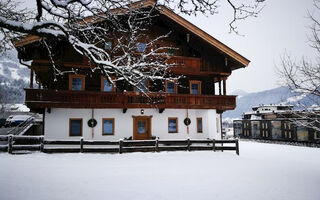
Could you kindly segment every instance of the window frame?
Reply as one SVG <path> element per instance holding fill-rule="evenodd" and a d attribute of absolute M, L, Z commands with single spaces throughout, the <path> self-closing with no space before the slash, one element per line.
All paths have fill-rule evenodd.
<path fill-rule="evenodd" d="M 82 137 L 83 135 L 83 119 L 81 118 L 69 118 L 69 137 Z M 81 120 L 81 132 L 80 130 L 81 134 L 76 136 L 75 135 L 71 135 L 71 121 L 73 120 Z"/>
<path fill-rule="evenodd" d="M 175 51 L 173 50 L 176 50 L 172 47 L 173 48 L 168 48 L 167 50 L 167 54 L 170 56 L 174 56 Z"/>
<path fill-rule="evenodd" d="M 147 43 L 145 42 L 137 42 L 135 45 L 137 53 L 145 53 L 147 50 Z M 140 51 L 139 47 L 140 49 L 140 45 L 145 45 L 145 46 L 143 50 L 144 51 Z"/>
<path fill-rule="evenodd" d="M 194 95 L 201 95 L 201 81 L 195 80 L 190 80 L 189 82 L 190 94 L 192 94 L 192 89 L 192 84 L 198 84 L 198 94 L 193 94 Z"/>
<path fill-rule="evenodd" d="M 178 117 L 168 117 L 168 133 L 178 133 Z M 173 118 L 176 122 L 176 131 L 170 131 L 169 128 L 169 121 L 172 120 Z"/>
<path fill-rule="evenodd" d="M 85 75 L 77 74 L 69 74 L 69 90 L 72 91 L 84 91 L 85 89 Z M 72 79 L 75 78 L 81 78 L 81 84 L 82 82 L 81 90 L 72 90 Z"/>
<path fill-rule="evenodd" d="M 177 80 L 171 80 L 173 81 L 169 80 L 165 80 L 165 89 L 166 93 L 171 94 L 177 94 Z M 168 89 L 168 83 L 174 83 L 174 93 L 169 93 L 167 87 Z"/>
<path fill-rule="evenodd" d="M 197 133 L 203 133 L 203 122 L 202 117 L 198 117 L 197 119 L 196 117 L 196 123 L 197 125 L 196 124 L 197 128 Z M 201 120 L 201 131 L 199 131 L 199 125 L 198 121 Z"/>
<path fill-rule="evenodd" d="M 102 118 L 102 135 L 105 136 L 111 135 L 115 135 L 115 119 L 113 118 Z M 104 121 L 107 120 L 112 120 L 112 133 L 104 133 Z"/>
<path fill-rule="evenodd" d="M 115 92 L 116 90 L 116 89 L 115 81 L 113 85 L 112 83 L 112 91 L 104 91 L 104 80 L 110 81 L 106 78 L 107 77 L 101 76 L 100 85 L 100 90 L 103 92 Z M 113 76 L 110 77 L 112 78 L 110 79 L 115 80 L 115 77 Z"/>
<path fill-rule="evenodd" d="M 320 139 L 320 137 L 318 137 L 317 133 L 319 133 L 320 134 L 319 132 L 320 132 L 320 131 L 314 131 L 314 139 L 318 140 L 318 139 Z M 319 136 L 320 136 L 320 135 Z"/>
<path fill-rule="evenodd" d="M 146 87 L 147 91 L 146 92 L 150 91 L 149 90 L 149 81 L 147 78 L 146 83 Z M 140 93 L 144 93 L 140 91 L 137 91 L 137 87 L 135 85 L 134 88 L 134 92 Z"/>
<path fill-rule="evenodd" d="M 107 51 L 111 52 L 114 45 L 114 42 L 112 41 L 106 41 L 103 45 L 103 49 Z M 110 49 L 106 49 L 105 46 L 106 48 L 106 43 L 111 43 Z"/>

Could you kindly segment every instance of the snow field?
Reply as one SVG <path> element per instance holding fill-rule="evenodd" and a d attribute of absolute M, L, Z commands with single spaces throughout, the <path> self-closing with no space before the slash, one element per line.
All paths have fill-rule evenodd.
<path fill-rule="evenodd" d="M 250 199 L 269 200 L 283 199 L 294 200 L 320 200 L 320 161 L 319 157 L 320 149 L 303 147 L 249 142 L 240 142 L 240 157 L 233 152 L 173 152 L 151 153 L 103 154 L 48 154 L 38 153 L 23 155 L 11 155 L 4 153 L 0 154 L 0 199 L 8 200 L 15 199 L 53 199 L 128 199 L 132 200 L 139 199 L 206 199 L 225 200 L 229 199 L 246 200 Z"/>

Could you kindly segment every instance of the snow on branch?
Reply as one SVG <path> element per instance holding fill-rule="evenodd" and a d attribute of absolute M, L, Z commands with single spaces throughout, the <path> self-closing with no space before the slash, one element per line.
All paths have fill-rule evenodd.
<path fill-rule="evenodd" d="M 297 121 L 300 125 L 320 131 L 319 127 L 320 123 L 320 55 L 320 17 L 319 13 L 320 9 L 320 0 L 314 0 L 314 6 L 315 12 L 308 11 L 308 15 L 310 20 L 312 24 L 310 27 L 311 34 L 309 37 L 310 47 L 314 49 L 315 55 L 313 59 L 304 57 L 298 61 L 291 54 L 285 53 L 281 58 L 281 63 L 278 71 L 283 85 L 288 86 L 290 90 L 302 98 L 299 99 L 296 106 L 304 111 L 293 113 L 299 118 L 306 118 L 306 121 Z"/>
<path fill-rule="evenodd" d="M 30 34 L 41 37 L 42 39 L 41 43 L 47 49 L 55 76 L 67 73 L 77 73 L 74 71 L 62 71 L 56 63 L 52 45 L 56 41 L 62 41 L 66 42 L 73 47 L 73 49 L 81 55 L 86 56 L 92 66 L 91 71 L 100 71 L 102 75 L 113 81 L 115 80 L 109 77 L 114 76 L 119 80 L 123 80 L 136 87 L 140 86 L 142 80 L 154 80 L 171 78 L 170 68 L 176 65 L 167 63 L 170 58 L 167 53 L 169 49 L 175 49 L 171 46 L 158 46 L 161 41 L 170 36 L 170 32 L 158 34 L 151 37 L 148 33 L 155 19 L 158 15 L 157 9 L 160 6 L 166 6 L 171 9 L 177 8 L 182 12 L 188 14 L 206 13 L 215 14 L 219 6 L 217 0 L 194 0 L 190 1 L 180 0 L 166 0 L 158 1 L 146 0 L 142 1 L 122 0 L 36 0 L 36 9 L 32 10 L 20 9 L 15 0 L 4 0 L 0 2 L 0 26 L 2 50 L 12 48 L 12 41 Z M 228 0 L 234 11 L 234 21 L 256 15 L 258 6 L 262 2 L 256 0 L 253 5 L 245 3 L 236 7 L 232 0 Z M 232 22 L 230 26 L 232 31 L 237 32 Z M 238 13 L 245 13 L 245 16 L 238 17 Z"/>

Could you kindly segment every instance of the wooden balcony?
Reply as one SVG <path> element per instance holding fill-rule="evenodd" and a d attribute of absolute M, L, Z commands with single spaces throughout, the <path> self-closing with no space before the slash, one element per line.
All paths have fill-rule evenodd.
<path fill-rule="evenodd" d="M 49 108 L 165 108 L 198 109 L 206 109 L 229 110 L 235 109 L 236 104 L 236 96 L 199 95 L 179 94 L 151 93 L 147 96 L 140 93 L 129 92 L 125 93 L 92 92 L 88 91 L 57 91 L 33 89 L 25 89 L 26 93 L 26 98 L 25 102 L 28 107 L 32 109 Z"/>
<path fill-rule="evenodd" d="M 169 64 L 173 64 L 174 66 L 175 67 L 171 68 L 172 72 L 176 74 L 191 75 L 229 75 L 232 73 L 219 71 L 219 69 L 214 68 L 211 64 L 211 63 L 201 58 L 190 57 L 180 56 L 173 56 L 166 62 Z M 94 64 L 89 61 L 87 57 L 83 56 L 79 61 L 56 61 L 55 63 L 60 66 L 64 67 L 81 68 L 90 68 L 94 66 Z M 44 70 L 42 65 L 51 65 L 51 62 L 48 60 L 33 60 L 33 68 L 38 68 L 38 70 Z"/>
<path fill-rule="evenodd" d="M 226 75 L 230 75 L 230 73 L 225 72 L 221 72 L 216 69 L 207 61 L 201 58 L 190 57 L 178 56 L 174 56 L 169 59 L 168 63 L 170 64 L 174 64 L 175 67 L 172 68 L 172 72 L 176 74 L 191 75 L 204 75 L 213 74 Z"/>

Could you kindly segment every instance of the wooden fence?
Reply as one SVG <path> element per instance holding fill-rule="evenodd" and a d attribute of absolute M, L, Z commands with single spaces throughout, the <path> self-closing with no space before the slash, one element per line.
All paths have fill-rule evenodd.
<path fill-rule="evenodd" d="M 44 140 L 44 136 L 27 136 L 7 135 L 5 136 L 0 136 L 0 142 L 8 144 L 0 145 L 0 151 L 11 153 L 17 153 L 23 151 L 39 151 L 47 153 L 80 153 L 89 152 L 112 153 L 139 152 L 149 152 L 172 151 L 197 151 L 201 150 L 222 151 L 235 151 L 238 156 L 239 154 L 239 144 L 238 140 L 191 139 L 179 140 L 162 140 L 158 139 L 154 140 L 119 140 L 115 141 L 95 140 L 85 140 L 81 137 L 80 140 Z M 225 145 L 223 144 L 232 144 L 230 145 Z"/>

